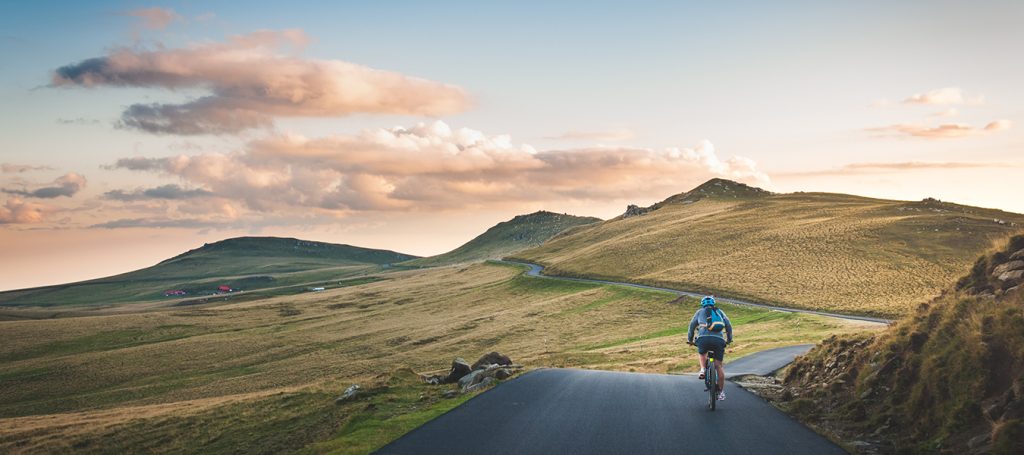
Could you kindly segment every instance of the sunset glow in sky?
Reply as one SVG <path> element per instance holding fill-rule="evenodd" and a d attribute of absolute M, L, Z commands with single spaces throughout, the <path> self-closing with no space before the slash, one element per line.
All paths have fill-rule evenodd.
<path fill-rule="evenodd" d="M 541 209 L 607 218 L 620 214 L 629 203 L 647 205 L 719 176 L 777 191 L 823 191 L 912 200 L 933 198 L 1024 213 L 1024 32 L 1023 2 L 744 2 L 722 5 L 657 2 L 493 2 L 200 2 L 154 4 L 130 2 L 22 2 L 0 6 L 0 125 L 0 290 L 94 278 L 141 268 L 208 242 L 241 235 L 288 236 L 430 255 L 450 250 L 502 220 Z"/>

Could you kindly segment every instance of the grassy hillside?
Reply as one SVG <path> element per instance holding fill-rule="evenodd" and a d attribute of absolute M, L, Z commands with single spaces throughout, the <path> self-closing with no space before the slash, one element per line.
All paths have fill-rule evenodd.
<path fill-rule="evenodd" d="M 408 260 L 416 257 L 395 252 L 288 238 L 260 237 L 240 237 L 208 244 L 147 268 L 110 277 L 74 283 L 4 292 L 0 292 L 0 306 L 18 307 L 33 306 L 97 305 L 116 303 L 172 300 L 162 294 L 167 289 L 179 289 L 187 291 L 186 299 L 210 295 L 222 284 L 235 289 L 250 290 L 291 286 L 341 278 L 379 270 L 382 265 Z"/>
<path fill-rule="evenodd" d="M 982 252 L 1024 227 L 1024 215 L 930 200 L 915 202 L 885 200 L 838 194 L 814 193 L 775 194 L 716 178 L 689 192 L 674 196 L 652 207 L 643 215 L 623 217 L 575 229 L 538 247 L 515 254 L 516 258 L 543 264 L 552 275 L 598 277 L 712 292 L 797 307 L 890 317 L 933 298 Z"/>
<path fill-rule="evenodd" d="M 0 345 L 0 451 L 80 452 L 267 453 L 305 449 L 312 453 L 367 453 L 466 398 L 441 398 L 441 388 L 418 383 L 408 368 L 423 372 L 447 367 L 456 355 L 471 360 L 496 349 L 528 367 L 560 366 L 660 372 L 696 369 L 695 355 L 684 343 L 686 325 L 698 302 L 666 293 L 618 287 L 522 277 L 522 268 L 488 263 L 465 267 L 399 271 L 373 283 L 231 305 L 182 307 L 150 312 L 92 317 L 0 322 L 6 341 Z M 857 333 L 877 326 L 815 316 L 724 306 L 736 327 L 736 341 L 729 357 L 787 344 L 818 341 L 832 333 Z M 369 394 L 350 403 L 335 406 L 333 398 L 352 383 L 362 384 Z"/>
<path fill-rule="evenodd" d="M 1024 453 L 1024 295 L 1020 285 L 1024 279 L 1012 270 L 1024 272 L 1024 237 L 1016 237 L 1003 250 L 981 258 L 968 276 L 942 296 L 918 308 L 893 327 L 875 336 L 834 337 L 791 365 L 784 381 L 788 390 L 782 407 L 846 440 L 858 439 L 878 444 L 883 452 L 920 453 Z"/>
<path fill-rule="evenodd" d="M 480 235 L 454 250 L 440 255 L 408 261 L 405 265 L 422 266 L 434 266 L 473 262 L 491 259 L 499 259 L 515 252 L 539 245 L 567 229 L 601 221 L 600 219 L 591 217 L 581 217 L 544 211 L 539 211 L 531 214 L 517 216 L 510 220 L 499 223 Z"/>

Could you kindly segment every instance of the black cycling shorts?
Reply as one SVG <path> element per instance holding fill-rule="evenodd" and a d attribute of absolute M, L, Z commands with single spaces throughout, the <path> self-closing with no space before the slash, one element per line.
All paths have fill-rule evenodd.
<path fill-rule="evenodd" d="M 726 343 L 725 339 L 715 336 L 706 336 L 697 338 L 696 343 L 699 354 L 704 354 L 710 352 L 711 357 L 720 362 L 724 362 L 724 358 Z"/>

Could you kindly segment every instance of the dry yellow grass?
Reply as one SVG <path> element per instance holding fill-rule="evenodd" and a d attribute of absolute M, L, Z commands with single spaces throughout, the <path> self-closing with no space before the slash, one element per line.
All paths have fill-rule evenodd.
<path fill-rule="evenodd" d="M 937 202 L 901 202 L 832 194 L 796 194 L 731 199 L 711 197 L 688 203 L 675 202 L 643 215 L 587 226 L 555 238 L 540 247 L 518 253 L 514 257 L 546 265 L 548 274 L 602 278 L 719 293 L 789 306 L 859 314 L 893 316 L 933 297 L 970 265 L 981 252 L 1024 226 L 1023 215 Z"/>
<path fill-rule="evenodd" d="M 243 422 L 318 418 L 318 428 L 336 428 L 347 416 L 333 405 L 330 398 L 350 383 L 364 383 L 376 375 L 406 366 L 421 372 L 445 367 L 455 355 L 471 359 L 495 349 L 530 367 L 567 366 L 661 372 L 693 369 L 693 356 L 682 340 L 696 302 L 673 303 L 673 295 L 658 292 L 521 277 L 519 268 L 484 264 L 466 267 L 397 272 L 384 281 L 327 291 L 224 306 L 45 320 L 0 322 L 5 341 L 0 353 L 0 451 L 27 450 L 35 451 L 90 450 L 113 447 L 136 449 L 150 440 L 165 441 L 160 447 L 143 446 L 148 450 L 194 450 L 220 441 Z M 737 347 L 730 356 L 784 344 L 816 341 L 830 334 L 862 331 L 870 327 L 822 317 L 726 307 L 737 326 Z M 274 425 L 251 437 L 280 448 L 296 449 L 329 435 L 314 432 L 299 439 L 289 427 Z"/>

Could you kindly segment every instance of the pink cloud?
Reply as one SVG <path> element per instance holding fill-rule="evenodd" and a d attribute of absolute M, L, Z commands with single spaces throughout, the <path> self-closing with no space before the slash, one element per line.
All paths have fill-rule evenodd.
<path fill-rule="evenodd" d="M 615 129 L 592 131 L 584 131 L 574 130 L 568 131 L 559 135 L 546 137 L 546 139 L 574 141 L 616 142 L 631 139 L 635 136 L 634 132 L 628 129 L 620 128 Z"/>
<path fill-rule="evenodd" d="M 964 105 L 964 91 L 956 87 L 945 87 L 921 93 L 915 94 L 903 99 L 904 104 L 909 105 Z"/>
<path fill-rule="evenodd" d="M 0 163 L 0 173 L 22 173 L 31 171 L 52 170 L 54 167 L 42 165 L 27 165 L 8 163 Z"/>
<path fill-rule="evenodd" d="M 160 30 L 164 29 L 173 22 L 183 18 L 172 10 L 158 7 L 152 7 L 133 10 L 123 13 L 129 16 L 133 16 L 141 19 L 144 26 L 149 29 Z"/>
<path fill-rule="evenodd" d="M 42 222 L 44 218 L 44 214 L 48 209 L 43 205 L 25 201 L 17 197 L 10 197 L 0 208 L 0 224 L 25 224 L 38 223 Z"/>
<path fill-rule="evenodd" d="M 120 160 L 112 167 L 160 173 L 177 178 L 252 211 L 284 213 L 318 210 L 337 213 L 372 210 L 385 211 L 453 210 L 558 200 L 602 201 L 673 194 L 713 177 L 724 177 L 756 183 L 767 183 L 767 176 L 758 170 L 754 161 L 740 157 L 720 159 L 709 141 L 692 148 L 598 147 L 539 151 L 528 145 L 515 143 L 506 135 L 492 135 L 466 128 L 453 129 L 441 121 L 412 127 L 366 130 L 359 134 L 314 138 L 291 135 L 280 135 L 253 141 L 234 154 L 211 153 L 160 158 L 128 158 Z"/>
<path fill-rule="evenodd" d="M 868 128 L 867 131 L 883 136 L 908 136 L 926 139 L 944 139 L 968 137 L 984 135 L 1011 128 L 1012 122 L 1004 119 L 991 122 L 982 128 L 976 128 L 966 124 L 950 123 L 933 126 L 928 126 L 916 124 L 898 124 L 882 127 Z"/>
<path fill-rule="evenodd" d="M 984 128 L 985 131 L 998 131 L 1007 130 L 1012 127 L 1012 121 L 1005 119 L 1001 119 L 988 123 Z"/>
<path fill-rule="evenodd" d="M 207 89 L 211 93 L 198 99 L 178 104 L 133 104 L 123 113 L 121 121 L 123 126 L 153 133 L 178 134 L 223 134 L 271 126 L 275 117 L 337 117 L 360 113 L 436 116 L 458 113 L 468 108 L 471 102 L 465 91 L 458 87 L 342 61 L 309 59 L 282 53 L 285 47 L 300 48 L 308 42 L 308 37 L 300 30 L 262 31 L 234 37 L 223 43 L 201 44 L 181 49 L 147 50 L 120 48 L 103 57 L 93 58 L 58 68 L 52 76 L 52 85 L 87 87 L 110 86 L 121 87 L 194 88 Z"/>
<path fill-rule="evenodd" d="M 904 162 L 872 162 L 852 163 L 836 168 L 789 172 L 779 172 L 771 174 L 776 177 L 809 177 L 832 176 L 865 175 L 896 172 L 944 170 L 993 168 L 1001 168 L 1020 167 L 1019 164 L 1000 162 L 941 162 L 919 161 L 908 161 Z"/>

